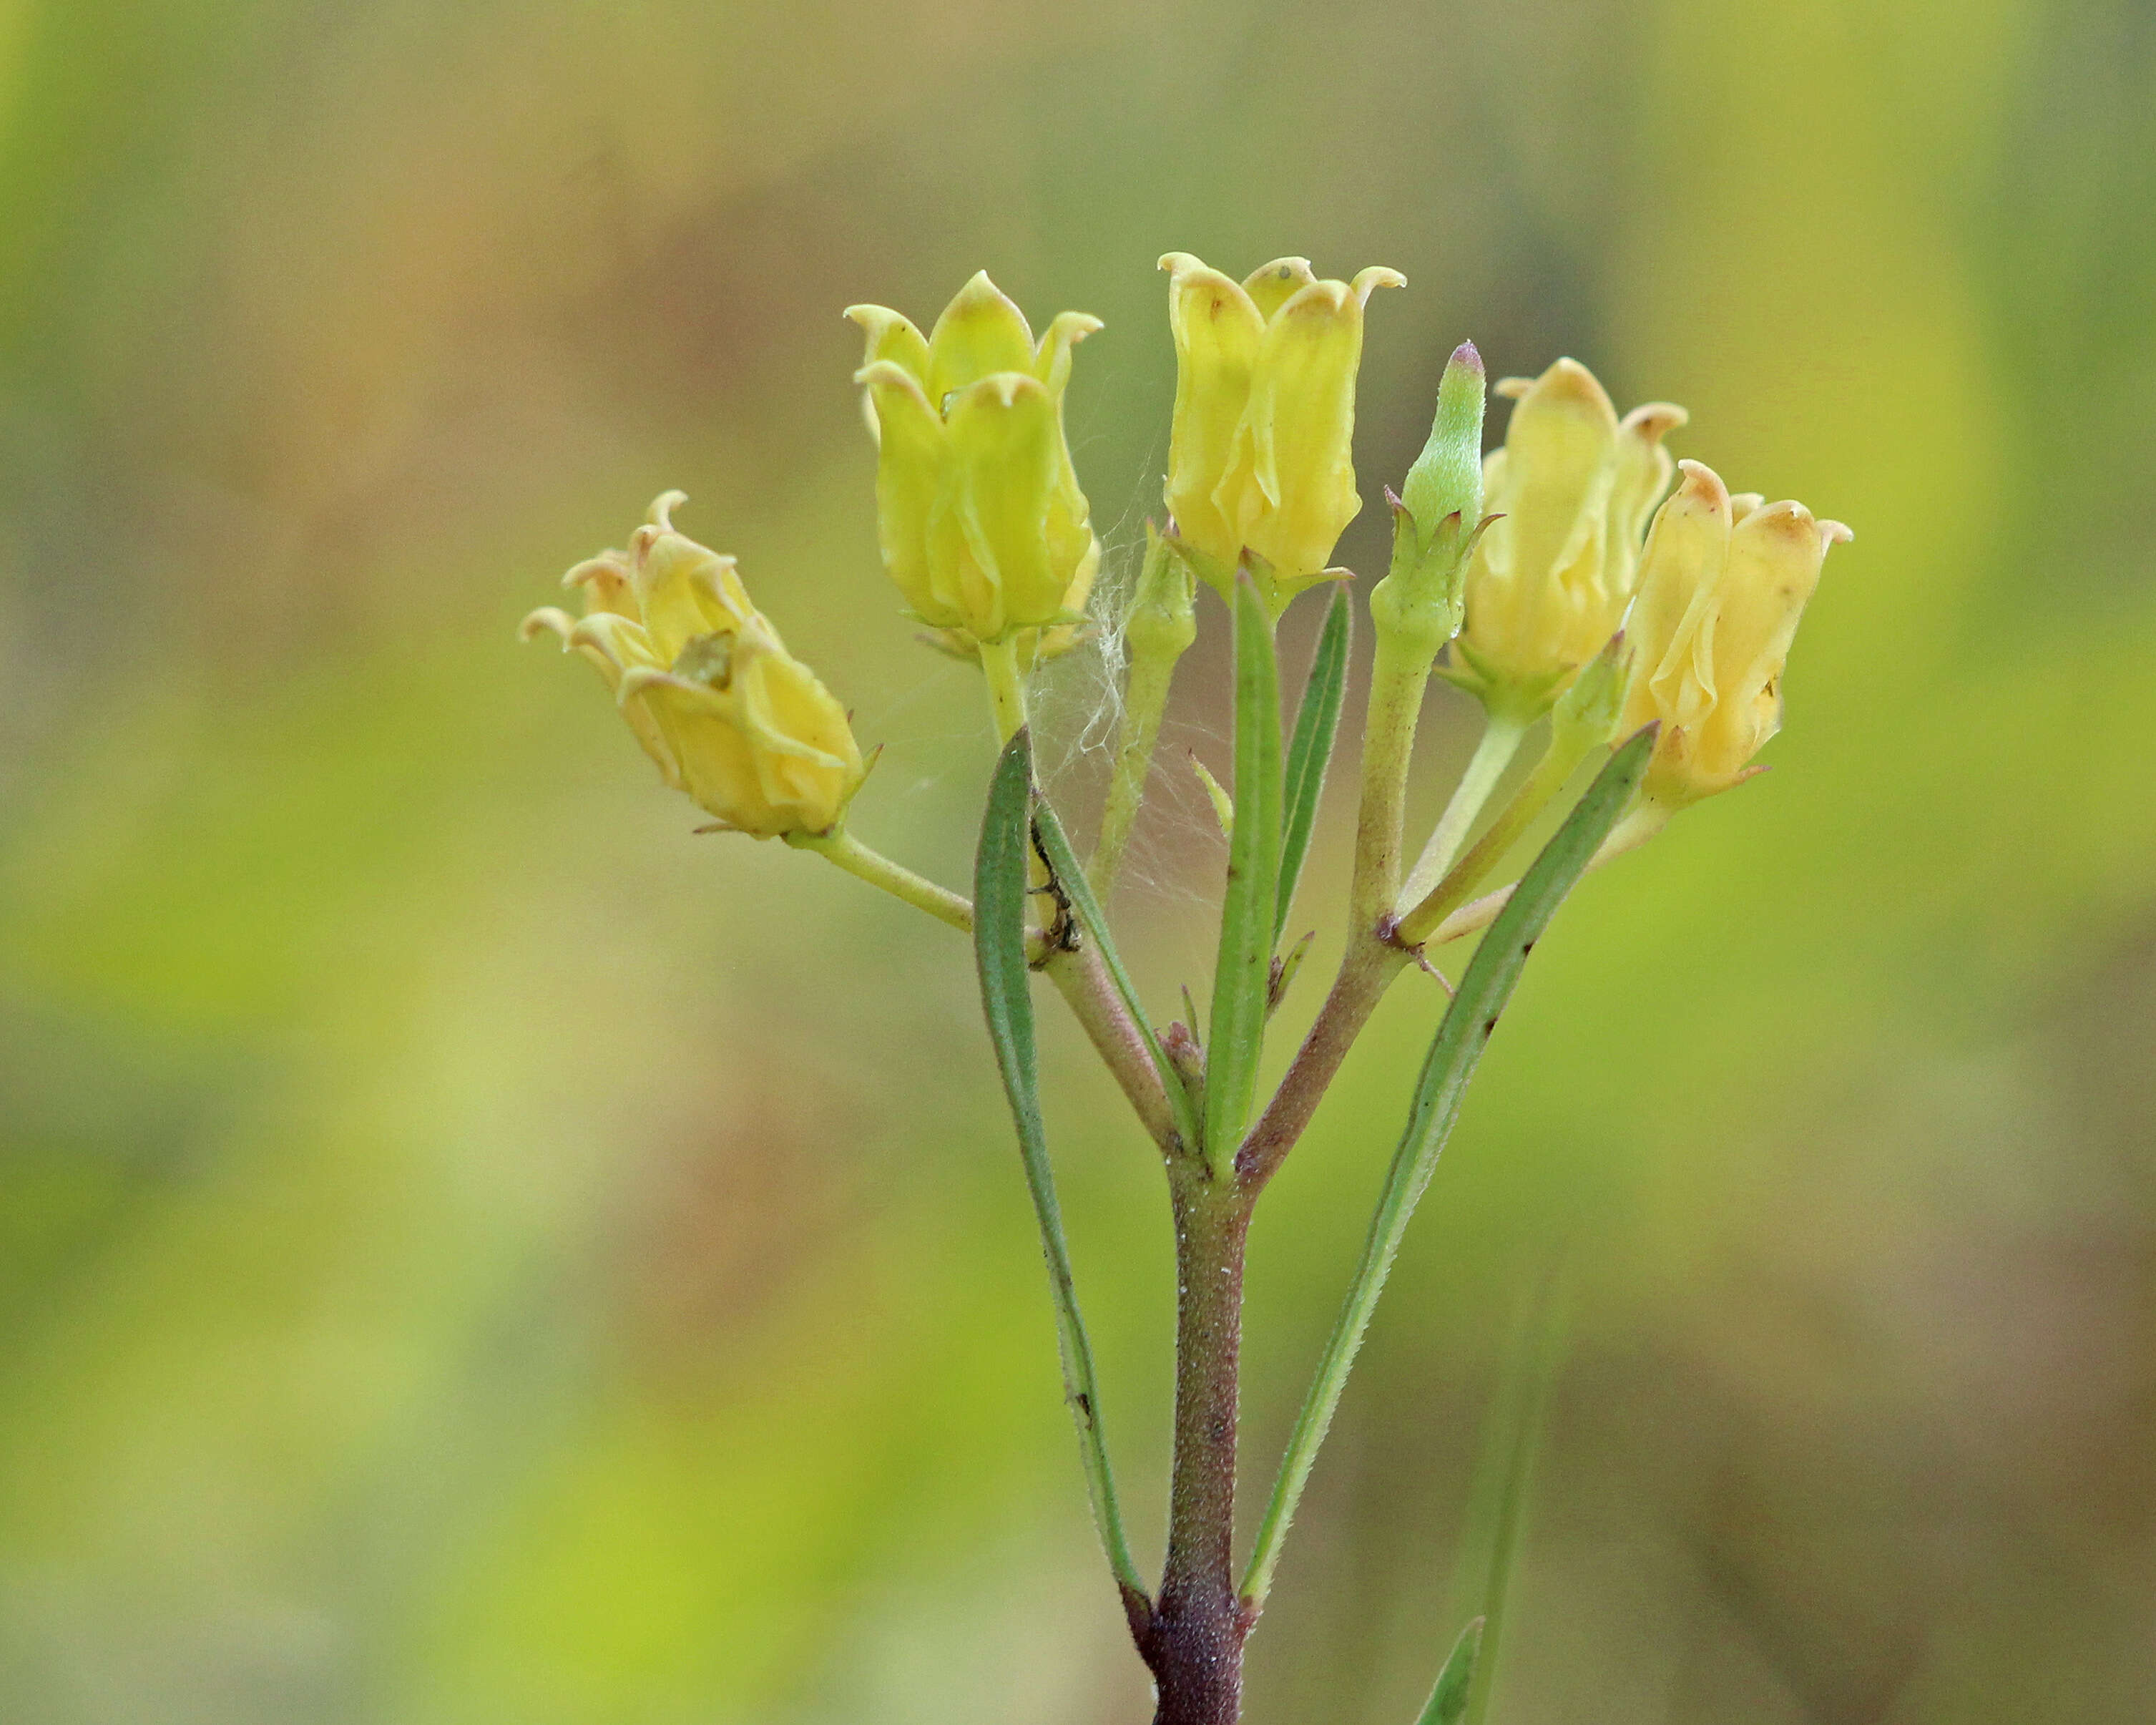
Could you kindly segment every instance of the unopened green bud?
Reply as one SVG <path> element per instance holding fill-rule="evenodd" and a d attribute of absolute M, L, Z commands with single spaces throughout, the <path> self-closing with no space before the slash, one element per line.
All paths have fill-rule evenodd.
<path fill-rule="evenodd" d="M 1480 357 L 1471 342 L 1461 344 L 1444 371 L 1431 438 L 1404 481 L 1404 496 L 1387 494 L 1394 512 L 1394 544 L 1389 575 L 1371 593 L 1373 624 L 1413 655 L 1433 659 L 1459 631 L 1464 617 L 1464 583 L 1468 557 L 1481 528 L 1481 433 L 1486 380 Z"/>
<path fill-rule="evenodd" d="M 1187 561 L 1149 521 L 1147 525 L 1147 551 L 1124 625 L 1124 638 L 1132 656 L 1173 664 L 1196 639 L 1195 575 Z"/>
<path fill-rule="evenodd" d="M 1443 523 L 1455 515 L 1467 531 L 1479 523 L 1482 511 L 1482 442 L 1486 376 L 1479 352 L 1471 341 L 1456 348 L 1442 375 L 1433 426 L 1428 442 L 1402 483 L 1401 501 L 1414 520 L 1418 550 L 1430 552 Z"/>

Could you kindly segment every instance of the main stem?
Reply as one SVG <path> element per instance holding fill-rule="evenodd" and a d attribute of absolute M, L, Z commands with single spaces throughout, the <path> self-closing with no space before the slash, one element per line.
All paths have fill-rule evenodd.
<path fill-rule="evenodd" d="M 1178 1276 L 1177 1389 L 1168 1548 L 1162 1587 L 1140 1651 L 1157 1681 L 1156 1725 L 1236 1725 L 1240 1714 L 1242 1655 L 1249 1625 L 1240 1608 L 1233 1564 L 1240 1317 L 1250 1200 L 1233 1180 L 1214 1180 L 1202 1162 L 1194 1158 L 1171 1168 Z"/>

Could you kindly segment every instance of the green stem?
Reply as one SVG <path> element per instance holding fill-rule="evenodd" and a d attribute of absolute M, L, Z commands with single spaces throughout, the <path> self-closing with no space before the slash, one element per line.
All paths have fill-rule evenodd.
<path fill-rule="evenodd" d="M 1553 733 L 1550 744 L 1532 773 L 1483 835 L 1445 875 L 1419 902 L 1414 901 L 1411 883 L 1407 899 L 1413 906 L 1400 916 L 1394 937 L 1405 947 L 1417 946 L 1494 870 L 1550 801 L 1560 792 L 1594 745 L 1570 743 L 1564 735 Z"/>
<path fill-rule="evenodd" d="M 1399 881 L 1401 837 L 1409 760 L 1431 661 L 1418 649 L 1403 644 L 1393 631 L 1379 630 L 1377 638 L 1361 760 L 1361 795 L 1350 909 L 1349 941 L 1368 935 L 1391 911 Z"/>
<path fill-rule="evenodd" d="M 925 879 L 852 838 L 842 827 L 824 834 L 788 834 L 785 841 L 793 848 L 819 853 L 844 870 L 927 913 L 962 932 L 970 932 L 973 925 L 973 907 L 968 900 Z"/>
<path fill-rule="evenodd" d="M 1147 781 L 1177 660 L 1139 652 L 1132 657 L 1114 767 L 1104 806 L 1098 840 L 1086 868 L 1095 896 L 1105 905 L 1111 896 Z"/>
<path fill-rule="evenodd" d="M 1006 743 L 1027 721 L 1026 700 L 1023 675 L 1019 664 L 1017 634 L 1013 630 L 998 641 L 981 643 L 978 650 L 987 680 L 997 726 L 998 744 Z"/>
<path fill-rule="evenodd" d="M 1399 895 L 1399 906 L 1412 906 L 1426 898 L 1458 854 L 1476 819 L 1518 748 L 1528 726 L 1527 722 L 1503 714 L 1491 715 L 1468 765 Z"/>
<path fill-rule="evenodd" d="M 1602 845 L 1588 865 L 1592 871 L 1647 842 L 1659 833 L 1670 819 L 1672 812 L 1660 803 L 1648 802 L 1630 812 Z M 1487 927 L 1510 902 L 1517 887 L 1508 886 L 1481 896 L 1450 914 L 1417 944 L 1425 947 L 1445 944 Z"/>

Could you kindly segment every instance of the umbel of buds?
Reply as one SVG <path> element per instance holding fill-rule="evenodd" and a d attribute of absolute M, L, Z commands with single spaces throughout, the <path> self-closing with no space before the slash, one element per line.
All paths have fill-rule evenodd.
<path fill-rule="evenodd" d="M 1748 764 L 1781 723 L 1780 678 L 1804 608 L 1815 588 L 1827 549 L 1853 536 L 1841 522 L 1817 520 L 1805 506 L 1791 500 L 1765 505 L 1760 494 L 1729 495 L 1717 473 L 1687 459 L 1680 487 L 1657 513 L 1650 533 L 1627 631 L 1630 669 L 1618 730 L 1625 735 L 1656 719 L 1662 724 L 1645 786 L 1647 796 L 1673 809 L 1724 790 L 1759 770 Z"/>
<path fill-rule="evenodd" d="M 1355 396 L 1365 305 L 1376 287 L 1404 285 L 1404 277 L 1381 265 L 1364 269 L 1350 282 L 1317 280 L 1306 259 L 1283 258 L 1262 266 L 1240 285 L 1188 253 L 1168 253 L 1158 267 L 1171 272 L 1170 322 L 1179 366 L 1165 495 L 1178 536 L 1209 583 L 1229 594 L 1245 552 L 1268 605 L 1276 614 L 1296 593 L 1324 578 L 1338 536 L 1361 508 L 1351 456 Z"/>
<path fill-rule="evenodd" d="M 575 619 L 551 606 L 531 613 L 521 627 L 526 639 L 549 631 L 597 666 L 633 732 L 670 787 L 685 792 L 725 826 L 763 838 L 833 829 L 864 777 L 864 765 L 844 711 L 805 665 L 788 654 L 774 628 L 750 602 L 734 562 L 678 533 L 670 518 L 685 495 L 673 490 L 657 498 L 627 551 L 608 551 L 571 568 L 564 581 L 584 593 L 584 616 Z"/>
<path fill-rule="evenodd" d="M 1522 721 L 1538 716 L 1616 631 L 1632 595 L 1642 535 L 1673 468 L 1661 439 L 1687 419 L 1684 409 L 1662 402 L 1641 406 L 1620 421 L 1605 391 L 1585 366 L 1562 358 L 1536 379 L 1506 379 L 1496 389 L 1517 400 L 1503 445 L 1484 463 L 1483 506 L 1494 518 L 1474 547 L 1466 573 L 1466 625 L 1453 649 L 1452 680 L 1477 695 L 1492 712 Z"/>
<path fill-rule="evenodd" d="M 1101 326 L 1098 320 L 1077 311 L 1059 314 L 1036 344 L 1021 310 L 980 272 L 950 302 L 926 339 L 907 318 L 886 307 L 858 304 L 845 313 L 865 331 L 866 359 L 857 374 L 870 432 L 879 444 L 876 490 L 880 547 L 886 567 L 915 614 L 963 653 L 1023 632 L 1060 627 L 1050 639 L 1033 643 L 1051 652 L 1067 644 L 1084 614 L 1101 554 L 1067 446 L 1062 410 L 1075 344 Z"/>

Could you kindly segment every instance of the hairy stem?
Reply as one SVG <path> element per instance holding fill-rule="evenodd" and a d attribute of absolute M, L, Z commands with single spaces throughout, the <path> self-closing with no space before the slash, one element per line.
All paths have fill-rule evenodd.
<path fill-rule="evenodd" d="M 1147 1132 L 1163 1150 L 1181 1142 L 1174 1116 L 1143 1035 L 1122 1004 L 1099 952 L 1089 944 L 1077 952 L 1059 950 L 1043 966 L 1096 1051 L 1131 1103 Z"/>
<path fill-rule="evenodd" d="M 1155 1725 L 1235 1725 L 1240 1716 L 1242 1651 L 1248 1628 L 1237 1594 L 1233 1559 L 1240 1313 L 1250 1200 L 1233 1183 L 1214 1181 L 1201 1163 L 1180 1163 L 1171 1178 L 1178 1273 L 1177 1386 L 1168 1548 L 1162 1586 L 1141 1651 L 1157 1681 L 1158 1699 Z"/>
<path fill-rule="evenodd" d="M 1275 1093 L 1239 1149 L 1235 1165 L 1241 1184 L 1254 1196 L 1269 1181 L 1306 1128 L 1332 1079 L 1392 980 L 1412 961 L 1409 954 L 1373 935 L 1353 939 L 1332 989 Z"/>

